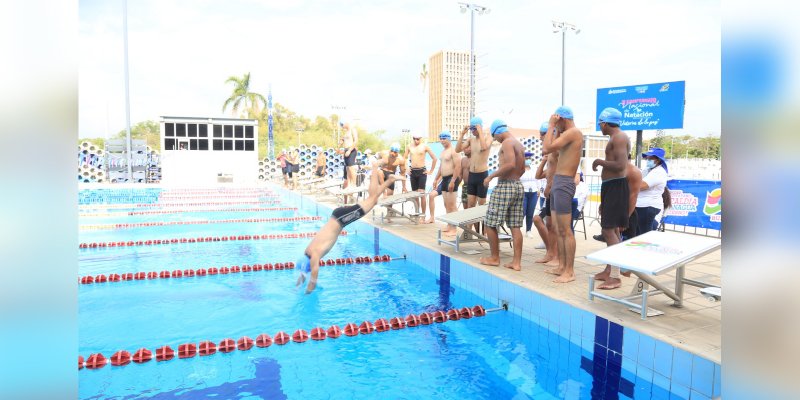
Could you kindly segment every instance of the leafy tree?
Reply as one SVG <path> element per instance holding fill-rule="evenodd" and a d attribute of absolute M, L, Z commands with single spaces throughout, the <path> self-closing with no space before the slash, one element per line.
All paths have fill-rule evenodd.
<path fill-rule="evenodd" d="M 229 104 L 232 106 L 232 115 L 236 115 L 241 105 L 245 106 L 250 116 L 256 115 L 258 110 L 264 107 L 258 107 L 260 105 L 265 106 L 267 102 L 264 96 L 250 90 L 250 73 L 248 72 L 241 77 L 233 76 L 228 78 L 224 83 L 232 83 L 234 87 L 231 95 L 223 104 L 222 110 L 224 113 Z"/>
<path fill-rule="evenodd" d="M 139 122 L 131 126 L 131 139 L 142 139 L 146 140 L 146 144 L 152 148 L 152 149 L 160 151 L 160 123 L 150 120 Z M 127 138 L 127 130 L 125 129 L 118 132 L 113 138 Z"/>

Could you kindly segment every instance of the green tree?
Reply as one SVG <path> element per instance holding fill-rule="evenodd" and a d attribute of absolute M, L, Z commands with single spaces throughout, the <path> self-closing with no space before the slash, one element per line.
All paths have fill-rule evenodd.
<path fill-rule="evenodd" d="M 139 140 L 142 139 L 146 140 L 147 145 L 155 150 L 160 151 L 160 123 L 150 120 L 139 122 L 131 126 L 131 138 Z M 123 129 L 116 134 L 113 138 L 127 138 L 127 130 Z"/>
<path fill-rule="evenodd" d="M 251 117 L 257 115 L 257 111 L 261 109 L 260 105 L 264 106 L 267 102 L 264 96 L 250 90 L 250 73 L 248 72 L 241 77 L 231 76 L 224 83 L 232 83 L 234 87 L 231 95 L 223 104 L 222 109 L 223 113 L 230 104 L 232 107 L 232 115 L 236 115 L 241 105 L 245 106 L 248 113 Z"/>

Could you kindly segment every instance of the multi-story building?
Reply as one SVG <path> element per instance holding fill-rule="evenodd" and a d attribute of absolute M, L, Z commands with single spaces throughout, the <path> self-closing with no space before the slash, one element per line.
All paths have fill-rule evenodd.
<path fill-rule="evenodd" d="M 443 50 L 432 55 L 429 60 L 429 74 L 428 78 L 429 92 L 428 141 L 437 141 L 439 133 L 444 130 L 449 130 L 455 137 L 469 121 L 470 115 L 470 55 L 468 51 L 451 51 Z"/>

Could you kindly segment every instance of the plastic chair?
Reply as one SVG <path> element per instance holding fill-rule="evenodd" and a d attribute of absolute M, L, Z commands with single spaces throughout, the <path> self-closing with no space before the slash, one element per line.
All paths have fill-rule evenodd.
<path fill-rule="evenodd" d="M 573 224 L 573 232 L 580 232 L 584 233 L 584 237 L 585 241 L 587 239 L 586 226 L 584 216 L 583 207 L 581 207 L 581 209 L 577 211 L 577 214 L 573 213 L 573 220 L 572 218 Z M 577 226 L 579 220 L 582 224 L 583 228 L 583 230 L 577 230 L 575 229 Z M 585 207 L 585 202 L 584 205 Z"/>

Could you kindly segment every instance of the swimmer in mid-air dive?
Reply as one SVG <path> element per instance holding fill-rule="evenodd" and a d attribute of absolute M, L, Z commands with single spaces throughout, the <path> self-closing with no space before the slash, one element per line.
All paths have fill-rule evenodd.
<path fill-rule="evenodd" d="M 341 207 L 334 209 L 330 218 L 314 237 L 305 250 L 304 254 L 297 263 L 296 267 L 300 272 L 297 282 L 298 287 L 308 281 L 305 293 L 309 294 L 315 289 L 319 270 L 320 259 L 327 254 L 336 242 L 345 226 L 359 219 L 368 213 L 376 205 L 381 194 L 397 180 L 403 181 L 406 177 L 399 177 L 395 175 L 388 176 L 383 183 L 379 183 L 378 174 L 382 173 L 381 168 L 382 160 L 373 162 L 372 174 L 367 198 L 357 204 Z"/>

